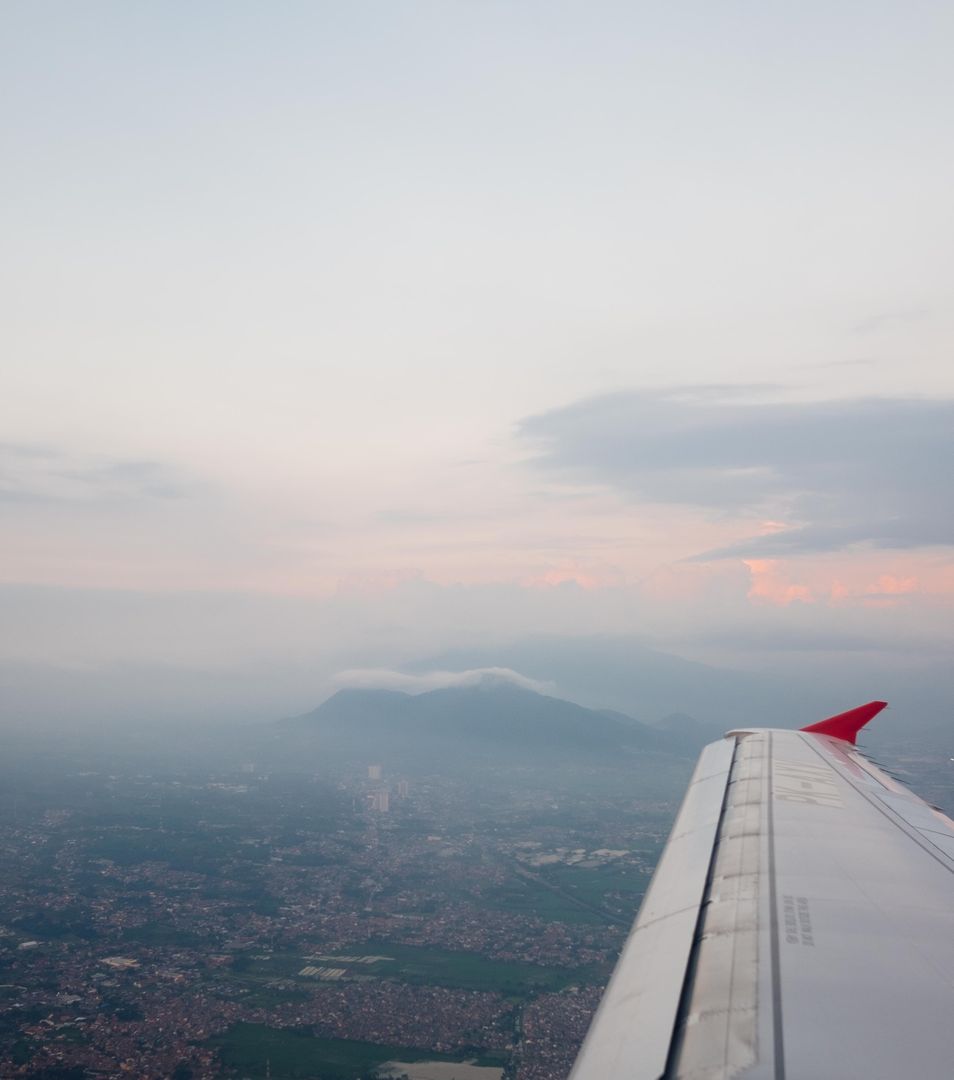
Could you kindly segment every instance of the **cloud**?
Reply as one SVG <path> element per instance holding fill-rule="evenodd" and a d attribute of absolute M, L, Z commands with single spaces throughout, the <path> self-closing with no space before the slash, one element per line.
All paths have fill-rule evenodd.
<path fill-rule="evenodd" d="M 76 504 L 125 502 L 144 499 L 177 499 L 188 494 L 187 484 L 179 471 L 159 462 L 133 459 L 98 459 L 84 458 L 56 448 L 7 443 L 0 445 L 0 503 L 69 503 Z"/>
<path fill-rule="evenodd" d="M 749 599 L 785 606 L 795 602 L 812 603 L 815 599 L 809 586 L 790 581 L 775 560 L 753 559 L 744 561 L 751 574 L 751 584 L 748 594 Z"/>
<path fill-rule="evenodd" d="M 899 634 L 895 625 L 885 634 L 867 633 L 850 625 L 820 626 L 815 622 L 803 625 L 760 619 L 748 624 L 724 624 L 719 627 L 684 633 L 660 645 L 676 650 L 697 644 L 718 646 L 725 651 L 750 657 L 756 654 L 786 652 L 806 654 L 813 653 L 834 657 L 846 652 L 869 654 L 890 654 L 896 657 L 935 660 L 947 654 L 950 644 L 927 635 Z"/>
<path fill-rule="evenodd" d="M 954 577 L 942 597 L 925 592 L 944 570 L 927 558 L 916 569 L 902 556 L 889 563 L 871 555 L 845 571 L 843 600 L 826 602 L 833 577 L 830 567 L 803 564 L 789 577 L 778 567 L 782 588 L 791 583 L 809 586 L 816 603 L 746 600 L 754 579 L 743 563 L 679 563 L 653 578 L 657 593 L 640 586 L 587 590 L 572 585 L 540 590 L 511 585 L 446 586 L 416 580 L 373 595 L 359 591 L 327 597 L 197 589 L 152 591 L 0 585 L 0 725 L 24 726 L 37 716 L 66 727 L 76 722 L 131 724 L 144 717 L 181 716 L 256 719 L 301 715 L 343 686 L 387 687 L 412 692 L 497 679 L 583 703 L 618 709 L 647 720 L 672 710 L 686 690 L 684 710 L 704 715 L 708 691 L 685 682 L 685 667 L 657 650 L 729 667 L 766 672 L 772 664 L 789 665 L 800 684 L 813 684 L 821 665 L 834 674 L 847 650 L 867 659 L 868 698 L 890 696 L 876 687 L 884 670 L 923 671 L 924 690 L 950 702 L 949 658 L 954 637 L 950 603 Z M 855 692 L 833 695 L 850 705 Z M 774 675 L 764 681 L 779 693 Z"/>
<path fill-rule="evenodd" d="M 851 329 L 856 334 L 870 334 L 878 332 L 886 327 L 895 326 L 904 326 L 923 321 L 933 315 L 932 309 L 925 307 L 914 307 L 902 309 L 893 309 L 875 313 L 858 322 Z"/>
<path fill-rule="evenodd" d="M 591 563 L 583 564 L 571 559 L 564 559 L 550 565 L 536 573 L 528 575 L 521 580 L 520 584 L 526 588 L 549 589 L 570 585 L 575 585 L 582 589 L 593 589 L 618 586 L 625 584 L 625 575 L 621 569 L 612 565 Z"/>
<path fill-rule="evenodd" d="M 356 669 L 339 672 L 334 678 L 335 684 L 341 687 L 352 688 L 397 690 L 412 694 L 418 694 L 451 687 L 466 687 L 505 682 L 522 688 L 544 694 L 552 694 L 555 688 L 552 683 L 529 678 L 511 669 L 502 667 L 483 667 L 462 671 L 434 671 L 418 674 L 413 674 L 387 669 Z"/>
<path fill-rule="evenodd" d="M 739 402 L 706 386 L 702 391 L 622 392 L 589 399 L 523 420 L 518 433 L 537 448 L 536 466 L 563 480 L 605 484 L 639 500 L 700 508 L 714 515 L 765 516 L 790 525 L 704 554 L 696 558 L 747 557 L 769 558 L 806 552 L 836 551 L 860 544 L 891 549 L 954 545 L 954 494 L 947 476 L 954 453 L 954 400 L 866 399 L 817 402 Z"/>

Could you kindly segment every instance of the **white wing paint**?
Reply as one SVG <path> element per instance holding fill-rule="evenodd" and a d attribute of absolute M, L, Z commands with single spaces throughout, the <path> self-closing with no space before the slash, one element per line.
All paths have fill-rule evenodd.
<path fill-rule="evenodd" d="M 875 702 L 800 731 L 757 729 L 733 732 L 704 750 L 638 918 L 571 1074 L 571 1080 L 764 1080 L 898 1080 L 950 1080 L 954 1075 L 954 822 L 894 781 L 854 749 L 855 734 L 885 703 Z"/>

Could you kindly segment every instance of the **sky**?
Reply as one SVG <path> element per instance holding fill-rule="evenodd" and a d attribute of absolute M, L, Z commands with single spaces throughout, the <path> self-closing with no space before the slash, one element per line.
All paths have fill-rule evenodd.
<path fill-rule="evenodd" d="M 954 644 L 954 364 L 954 66 L 954 8 L 943 2 L 744 3 L 484 2 L 9 2 L 0 10 L 1 251 L 3 313 L 0 330 L 0 683 L 12 692 L 5 718 L 131 708 L 178 678 L 182 709 L 305 705 L 340 683 L 341 671 L 396 669 L 439 649 L 538 635 L 633 635 L 684 656 L 767 669 L 783 655 L 803 668 L 849 654 L 871 666 L 941 664 Z M 84 672 L 86 690 L 48 694 L 62 673 Z"/>

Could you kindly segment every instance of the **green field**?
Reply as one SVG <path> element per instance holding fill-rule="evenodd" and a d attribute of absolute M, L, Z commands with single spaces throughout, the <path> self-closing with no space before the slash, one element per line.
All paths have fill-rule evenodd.
<path fill-rule="evenodd" d="M 367 952 L 395 958 L 373 965 L 373 971 L 378 974 L 392 976 L 405 982 L 476 990 L 501 992 L 506 995 L 523 996 L 529 993 L 559 990 L 571 985 L 599 980 L 607 975 L 591 966 L 570 969 L 491 959 L 472 953 L 393 944 L 385 942 L 373 942 L 363 947 Z"/>
<path fill-rule="evenodd" d="M 582 867 L 570 865 L 558 865 L 541 867 L 512 878 L 484 897 L 490 905 L 504 911 L 573 924 L 604 924 L 608 922 L 630 923 L 634 918 L 650 877 L 625 864 L 612 863 L 597 867 Z"/>
<path fill-rule="evenodd" d="M 490 907 L 513 914 L 535 917 L 545 920 L 576 924 L 602 925 L 611 920 L 598 912 L 574 902 L 570 897 L 562 895 L 540 883 L 528 879 L 512 878 L 506 883 L 484 894 L 484 899 Z"/>
<path fill-rule="evenodd" d="M 122 935 L 124 942 L 135 942 L 151 946 L 194 947 L 203 942 L 202 936 L 196 933 L 159 922 L 150 922 L 137 927 L 126 928 Z"/>
<path fill-rule="evenodd" d="M 390 958 L 370 964 L 310 960 L 297 953 L 278 953 L 266 960 L 247 960 L 232 970 L 232 977 L 251 988 L 260 987 L 267 981 L 278 978 L 293 979 L 302 987 L 316 985 L 316 980 L 297 974 L 307 964 L 343 967 L 347 970 L 347 978 L 388 978 L 411 984 L 496 992 L 509 996 L 524 997 L 540 992 L 560 990 L 568 986 L 605 980 L 609 970 L 596 966 L 573 968 L 549 967 L 528 963 L 493 960 L 473 953 L 378 942 L 367 942 L 358 949 L 349 949 L 348 954 L 380 955 Z"/>
<path fill-rule="evenodd" d="M 569 865 L 559 865 L 545 868 L 541 876 L 556 887 L 582 902 L 598 906 L 607 906 L 612 910 L 623 908 L 628 916 L 634 918 L 640 901 L 649 883 L 650 877 L 627 865 L 614 862 L 600 867 L 585 868 Z M 619 893 L 620 897 L 606 898 L 608 893 Z"/>
<path fill-rule="evenodd" d="M 380 1045 L 364 1042 L 331 1038 L 318 1038 L 303 1030 L 271 1028 L 261 1024 L 238 1023 L 224 1035 L 209 1041 L 209 1045 L 217 1048 L 224 1065 L 241 1076 L 264 1077 L 269 1070 L 273 1080 L 359 1080 L 374 1076 L 376 1069 L 388 1060 L 415 1061 L 431 1060 L 454 1061 L 460 1058 L 419 1049 Z M 504 1065 L 505 1056 L 491 1055 L 478 1058 L 480 1064 Z"/>

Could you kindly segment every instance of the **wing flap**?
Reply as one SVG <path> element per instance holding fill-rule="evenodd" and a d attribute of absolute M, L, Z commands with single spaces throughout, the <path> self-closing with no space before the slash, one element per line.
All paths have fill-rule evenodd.
<path fill-rule="evenodd" d="M 573 1080 L 655 1080 L 665 1072 L 707 883 L 714 845 L 721 818 L 735 745 L 722 741 L 704 748 L 667 845 L 633 928 L 571 1074 Z"/>

